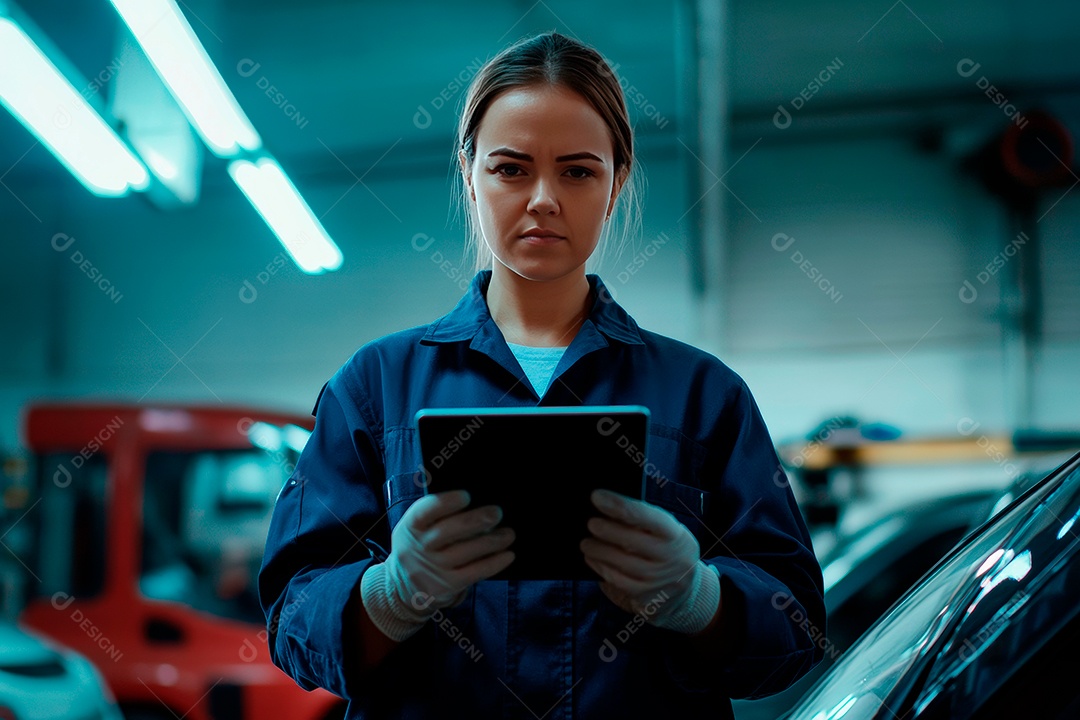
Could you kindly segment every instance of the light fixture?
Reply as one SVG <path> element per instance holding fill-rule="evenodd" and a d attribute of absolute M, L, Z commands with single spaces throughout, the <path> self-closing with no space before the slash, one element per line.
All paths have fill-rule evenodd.
<path fill-rule="evenodd" d="M 230 176 L 267 223 L 299 267 L 309 274 L 317 274 L 327 270 L 335 270 L 342 265 L 342 254 L 278 163 L 270 157 L 263 157 L 255 161 L 237 160 L 230 163 L 228 169 Z"/>
<path fill-rule="evenodd" d="M 261 148 L 261 139 L 242 110 L 187 21 L 173 0 L 110 0 L 177 102 L 183 109 L 189 120 L 212 152 L 221 157 L 232 158 Z"/>
<path fill-rule="evenodd" d="M 232 160 L 229 166 L 230 175 L 271 228 L 294 261 L 305 273 L 316 274 L 340 268 L 343 255 L 276 161 L 263 151 L 261 139 L 242 110 L 174 0 L 110 0 L 158 74 L 201 138 L 215 155 Z"/>
<path fill-rule="evenodd" d="M 15 20 L 0 15 L 0 102 L 91 192 L 100 196 L 120 197 L 132 190 L 144 190 L 149 184 L 151 177 L 142 163 Z"/>

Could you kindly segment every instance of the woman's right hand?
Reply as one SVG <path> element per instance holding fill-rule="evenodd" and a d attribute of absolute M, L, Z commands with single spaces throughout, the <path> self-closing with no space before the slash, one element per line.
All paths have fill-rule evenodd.
<path fill-rule="evenodd" d="M 390 638 L 400 641 L 411 635 L 439 609 L 461 603 L 473 583 L 492 576 L 509 566 L 514 559 L 514 553 L 507 549 L 514 539 L 514 531 L 508 528 L 494 529 L 502 517 L 501 509 L 495 506 L 466 509 L 471 499 L 466 491 L 456 490 L 422 496 L 412 504 L 392 531 L 390 556 L 383 562 L 368 568 L 361 582 L 361 595 L 366 610 L 373 623 Z"/>
<path fill-rule="evenodd" d="M 435 609 L 456 605 L 463 600 L 470 586 L 499 572 L 511 564 L 515 554 L 507 549 L 514 539 L 514 531 L 509 528 L 494 529 L 502 517 L 501 508 L 491 505 L 467 510 L 471 498 L 465 490 L 456 490 L 422 496 L 410 506 L 392 532 L 390 557 L 386 560 L 387 568 L 398 591 L 398 599 L 420 614 L 433 614 Z"/>

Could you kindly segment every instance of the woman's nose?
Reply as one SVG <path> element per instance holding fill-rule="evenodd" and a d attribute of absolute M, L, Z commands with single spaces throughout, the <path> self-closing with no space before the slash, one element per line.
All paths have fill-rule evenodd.
<path fill-rule="evenodd" d="M 528 208 L 529 212 L 553 214 L 557 214 L 559 210 L 559 205 L 554 190 L 553 183 L 543 180 L 538 180 L 535 184 Z"/>

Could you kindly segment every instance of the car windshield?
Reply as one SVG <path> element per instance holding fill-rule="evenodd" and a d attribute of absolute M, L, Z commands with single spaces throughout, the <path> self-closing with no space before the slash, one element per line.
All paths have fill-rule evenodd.
<path fill-rule="evenodd" d="M 29 590 L 33 595 L 52 596 L 58 593 L 83 598 L 93 597 L 104 590 L 107 563 L 108 491 L 109 460 L 104 452 L 94 454 L 46 453 L 38 457 L 36 477 L 37 499 L 24 514 L 29 522 L 21 523 L 19 518 L 0 535 L 13 559 L 22 562 L 20 555 L 29 555 L 27 570 L 31 580 Z"/>
<path fill-rule="evenodd" d="M 258 598 L 256 580 L 275 500 L 289 476 L 309 432 L 295 426 L 278 427 L 259 423 L 248 433 L 254 447 L 246 450 L 152 451 L 146 457 L 145 491 L 143 495 L 143 533 L 140 590 L 147 598 L 179 602 L 220 616 L 261 624 L 264 620 Z"/>
<path fill-rule="evenodd" d="M 977 576 L 1009 573 L 1010 538 L 1022 522 L 1034 513 L 1060 484 L 1061 473 L 1039 486 L 1029 495 L 994 519 L 937 567 L 930 576 L 906 595 L 858 641 L 789 716 L 791 720 L 856 720 L 875 717 L 907 670 L 940 639 L 950 618 L 971 600 L 967 596 Z M 1080 478 L 1080 473 L 1074 473 L 1073 480 Z"/>
<path fill-rule="evenodd" d="M 987 562 L 970 592 L 957 625 L 941 648 L 920 691 L 921 700 L 916 702 L 916 710 L 924 706 L 953 678 L 973 667 L 979 675 L 978 689 L 965 703 L 975 707 L 988 691 L 1011 672 L 1011 664 L 997 656 L 982 661 L 1004 631 L 1019 632 L 1026 650 L 1034 649 L 1050 635 L 1058 635 L 1052 623 L 1063 622 L 1076 611 L 1075 586 L 1070 587 L 1060 568 L 1067 568 L 1080 547 L 1076 524 L 1080 517 L 1080 463 L 1073 463 L 1065 479 L 1013 536 L 992 562 Z M 1024 624 L 1021 619 L 1026 616 L 1035 618 Z"/>

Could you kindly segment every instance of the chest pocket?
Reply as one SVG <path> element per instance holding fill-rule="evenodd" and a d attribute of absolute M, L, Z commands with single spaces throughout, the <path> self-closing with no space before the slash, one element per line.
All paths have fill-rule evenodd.
<path fill-rule="evenodd" d="M 424 495 L 424 474 L 420 471 L 393 475 L 383 484 L 383 498 L 387 511 L 387 519 L 391 530 L 395 527 L 411 504 Z"/>
<path fill-rule="evenodd" d="M 670 512 L 696 536 L 703 550 L 713 545 L 716 538 L 707 524 L 710 515 L 711 489 L 705 485 L 699 473 L 704 457 L 704 448 L 683 435 L 678 429 L 662 425 L 653 425 L 650 429 L 648 460 L 646 465 L 645 500 Z"/>
<path fill-rule="evenodd" d="M 661 478 L 649 477 L 646 481 L 646 500 L 670 512 L 695 535 L 703 551 L 715 542 L 715 538 L 706 524 L 706 516 L 710 505 L 711 493 L 707 490 Z"/>
<path fill-rule="evenodd" d="M 390 530 L 394 527 L 414 501 L 424 495 L 426 484 L 424 475 L 420 467 L 421 463 L 415 428 L 398 426 L 387 428 L 384 438 L 385 446 L 384 464 L 387 478 L 382 487 L 382 497 L 385 504 Z"/>

